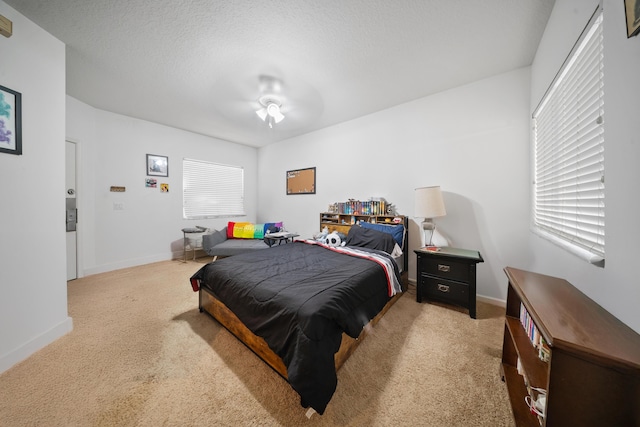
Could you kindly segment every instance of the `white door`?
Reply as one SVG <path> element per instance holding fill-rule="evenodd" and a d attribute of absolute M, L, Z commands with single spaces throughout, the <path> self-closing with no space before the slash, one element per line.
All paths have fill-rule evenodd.
<path fill-rule="evenodd" d="M 66 140 L 66 186 L 65 190 L 66 206 L 66 210 L 65 214 L 66 222 L 65 226 L 67 231 L 66 236 L 67 268 L 67 280 L 73 280 L 77 278 L 77 233 L 76 228 L 77 216 L 76 203 L 77 199 L 76 188 L 76 144 Z"/>

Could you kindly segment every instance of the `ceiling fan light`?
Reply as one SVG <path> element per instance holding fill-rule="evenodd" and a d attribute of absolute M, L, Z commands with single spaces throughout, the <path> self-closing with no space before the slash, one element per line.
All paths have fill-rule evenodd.
<path fill-rule="evenodd" d="M 275 117 L 279 112 L 279 107 L 277 104 L 273 103 L 269 103 L 267 106 L 267 112 L 270 116 Z"/>
<path fill-rule="evenodd" d="M 278 96 L 272 95 L 262 95 L 258 100 L 259 104 L 263 107 L 256 111 L 256 113 L 263 121 L 267 122 L 270 128 L 273 128 L 273 125 L 278 123 L 282 121 L 285 117 L 280 111 L 281 101 Z"/>
<path fill-rule="evenodd" d="M 262 108 L 258 110 L 257 109 L 256 114 L 264 121 L 266 121 L 267 115 L 267 108 Z"/>
<path fill-rule="evenodd" d="M 275 123 L 278 123 L 284 119 L 284 115 L 280 112 L 280 108 L 278 104 L 272 103 L 270 103 L 267 107 L 267 111 L 269 115 L 269 116 L 273 117 Z"/>

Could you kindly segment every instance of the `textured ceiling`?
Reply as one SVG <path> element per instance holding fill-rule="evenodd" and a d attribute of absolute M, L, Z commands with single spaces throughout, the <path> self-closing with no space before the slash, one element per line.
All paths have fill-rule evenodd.
<path fill-rule="evenodd" d="M 555 0 L 311 0 L 109 0 L 3 0 L 66 44 L 67 93 L 93 107 L 256 147 L 316 130 L 480 79 L 530 65 Z M 277 77 L 281 82 L 282 111 L 287 117 L 271 130 L 255 113 L 262 75 Z"/>

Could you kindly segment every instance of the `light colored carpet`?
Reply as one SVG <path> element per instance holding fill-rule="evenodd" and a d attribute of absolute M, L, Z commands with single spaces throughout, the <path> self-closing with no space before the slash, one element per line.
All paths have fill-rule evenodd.
<path fill-rule="evenodd" d="M 0 426 L 390 426 L 512 426 L 513 422 L 505 386 L 500 379 L 499 370 L 505 310 L 479 302 L 478 319 L 471 319 L 466 312 L 427 303 L 417 304 L 413 288 L 396 303 L 338 373 L 338 388 L 324 415 L 307 418 L 297 395 L 284 380 L 208 315 L 199 312 L 197 294 L 193 292 L 187 280 L 207 259 L 193 262 L 168 261 L 91 276 L 68 282 L 69 311 L 74 323 L 73 331 L 0 375 Z"/>

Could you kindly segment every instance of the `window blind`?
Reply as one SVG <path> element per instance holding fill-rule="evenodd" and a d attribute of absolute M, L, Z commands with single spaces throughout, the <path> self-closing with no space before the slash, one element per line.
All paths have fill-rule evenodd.
<path fill-rule="evenodd" d="M 188 219 L 199 219 L 232 216 L 244 216 L 244 172 L 242 167 L 225 165 L 184 158 L 183 163 L 183 218 Z"/>
<path fill-rule="evenodd" d="M 605 252 L 605 220 L 604 149 L 603 46 L 602 11 L 598 9 L 533 115 L 535 163 L 534 168 L 534 226 L 543 236 L 555 241 L 595 264 L 603 265 Z"/>

